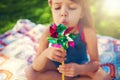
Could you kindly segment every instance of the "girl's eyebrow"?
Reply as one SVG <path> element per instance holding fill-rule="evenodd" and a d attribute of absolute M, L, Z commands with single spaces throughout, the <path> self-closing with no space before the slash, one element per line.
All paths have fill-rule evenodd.
<path fill-rule="evenodd" d="M 71 2 L 78 3 L 80 1 L 78 0 L 70 0 Z"/>
<path fill-rule="evenodd" d="M 62 2 L 58 1 L 54 1 L 53 4 L 62 4 Z"/>
<path fill-rule="evenodd" d="M 78 0 L 69 0 L 70 2 L 70 4 L 77 3 L 78 3 Z M 58 4 L 59 5 L 63 3 L 59 1 L 60 2 L 56 1 L 52 4 Z"/>
<path fill-rule="evenodd" d="M 76 0 L 69 0 L 73 2 Z"/>
<path fill-rule="evenodd" d="M 57 3 L 53 3 L 56 4 L 63 4 L 60 2 L 55 2 Z"/>
<path fill-rule="evenodd" d="M 59 5 L 63 3 L 60 2 L 59 2 L 52 3 L 55 5 Z"/>

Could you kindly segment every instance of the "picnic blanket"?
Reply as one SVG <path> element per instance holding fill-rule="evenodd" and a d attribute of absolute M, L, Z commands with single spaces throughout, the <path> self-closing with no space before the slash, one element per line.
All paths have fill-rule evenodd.
<path fill-rule="evenodd" d="M 14 29 L 12 29 L 1 35 L 0 36 L 0 80 L 26 80 L 25 73 L 25 71 L 24 71 L 27 66 L 31 64 L 34 58 L 34 56 L 36 52 L 36 48 L 38 45 L 40 38 L 41 34 L 44 30 L 46 27 L 45 25 L 41 24 L 36 24 L 27 19 L 21 19 L 19 20 L 18 20 L 13 28 Z M 97 35 L 98 39 L 98 49 L 100 57 L 101 65 L 101 66 L 106 72 L 110 74 L 113 79 L 114 80 L 120 80 L 120 40 L 107 36 L 105 36 Z"/>

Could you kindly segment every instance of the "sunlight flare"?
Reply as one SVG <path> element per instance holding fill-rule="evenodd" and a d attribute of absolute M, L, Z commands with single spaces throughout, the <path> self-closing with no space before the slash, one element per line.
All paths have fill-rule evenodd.
<path fill-rule="evenodd" d="M 105 1 L 103 5 L 103 8 L 104 12 L 110 15 L 120 15 L 120 0 L 103 0 Z"/>

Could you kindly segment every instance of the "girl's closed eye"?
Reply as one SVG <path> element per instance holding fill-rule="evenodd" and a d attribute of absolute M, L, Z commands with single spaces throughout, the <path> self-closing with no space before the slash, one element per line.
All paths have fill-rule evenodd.
<path fill-rule="evenodd" d="M 78 7 L 74 5 L 70 5 L 69 8 L 71 10 L 76 10 L 77 8 Z"/>
<path fill-rule="evenodd" d="M 60 5 L 56 5 L 52 7 L 54 8 L 53 9 L 57 10 L 61 9 L 61 6 Z"/>
<path fill-rule="evenodd" d="M 76 10 L 76 8 L 74 7 L 69 7 L 70 10 Z"/>
<path fill-rule="evenodd" d="M 57 10 L 61 9 L 60 5 L 59 7 L 55 7 L 54 9 Z"/>

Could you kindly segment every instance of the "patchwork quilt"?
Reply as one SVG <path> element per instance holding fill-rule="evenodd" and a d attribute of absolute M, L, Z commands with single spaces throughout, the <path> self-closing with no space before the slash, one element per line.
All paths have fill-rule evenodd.
<path fill-rule="evenodd" d="M 46 27 L 45 25 L 40 24 L 36 24 L 27 19 L 21 19 L 19 20 L 18 20 L 13 28 L 14 29 L 12 29 L 1 35 L 0 36 L 0 80 L 26 80 L 25 73 L 25 71 L 24 71 L 27 66 L 31 64 L 34 58 L 34 56 L 36 52 L 36 48 L 40 39 L 41 34 Z M 120 40 L 107 36 L 105 36 L 97 35 L 98 39 L 98 49 L 100 57 L 101 65 L 101 66 L 106 72 L 110 74 L 113 79 L 114 80 L 120 80 Z"/>

